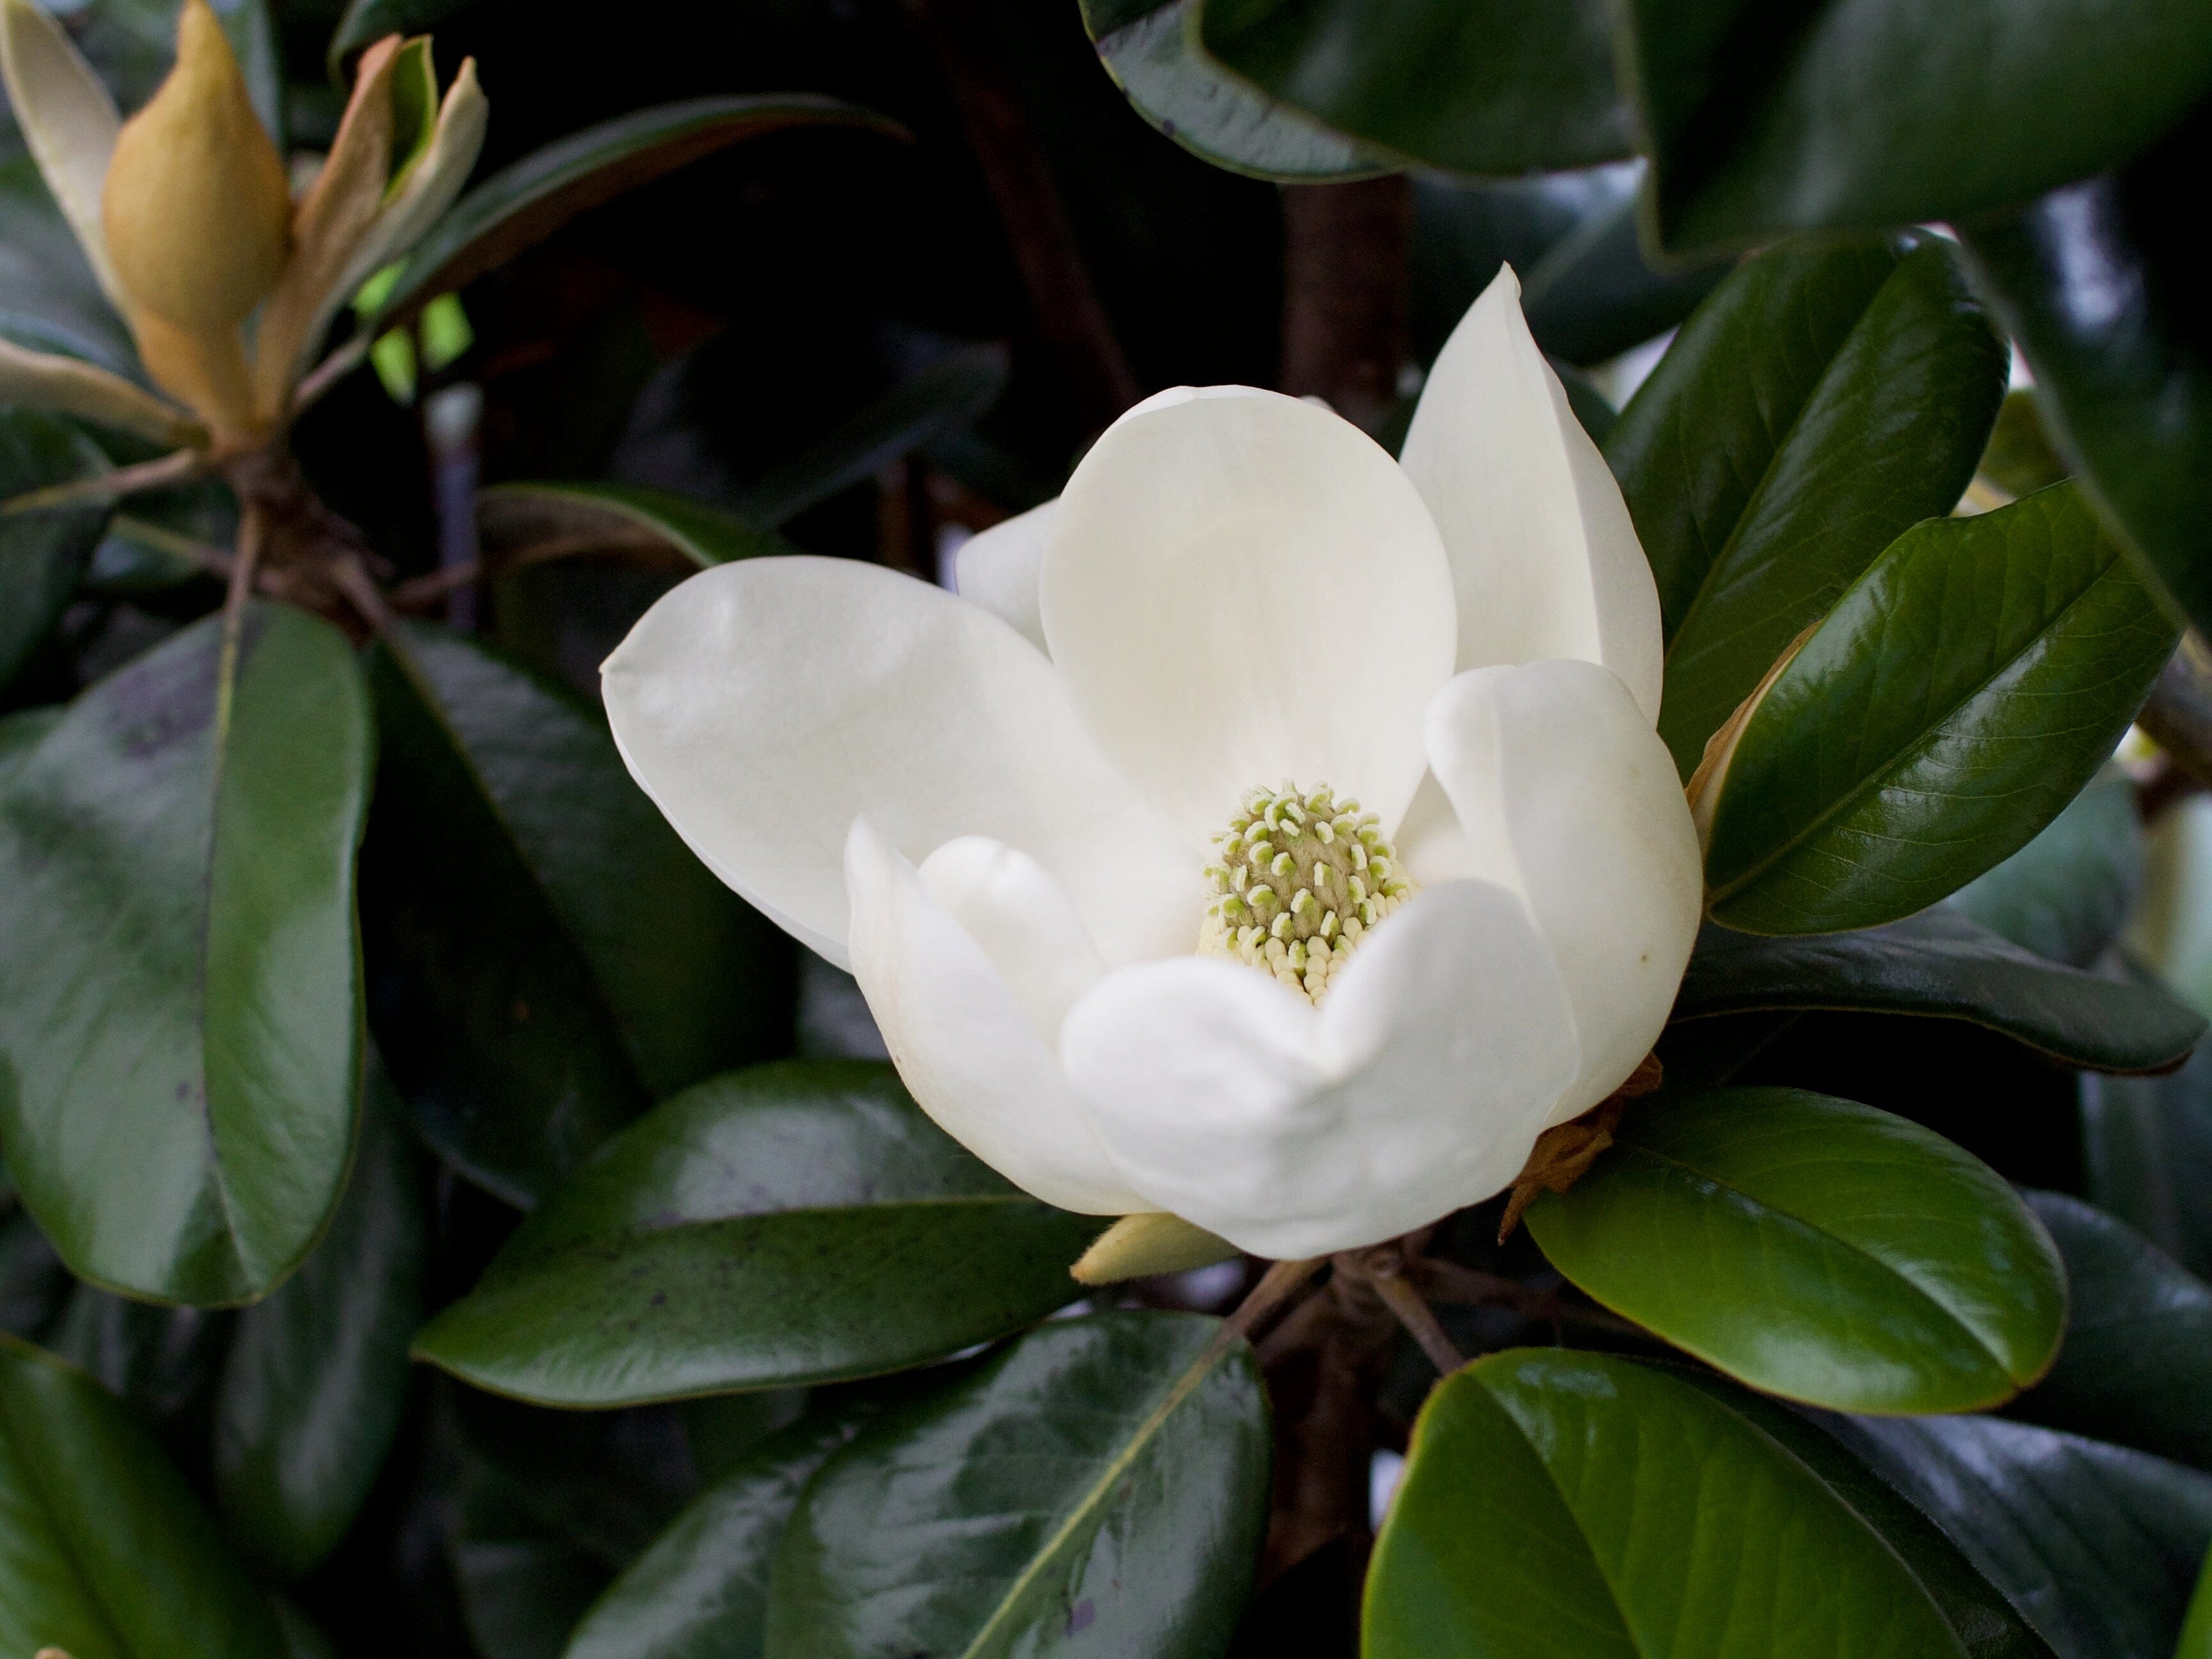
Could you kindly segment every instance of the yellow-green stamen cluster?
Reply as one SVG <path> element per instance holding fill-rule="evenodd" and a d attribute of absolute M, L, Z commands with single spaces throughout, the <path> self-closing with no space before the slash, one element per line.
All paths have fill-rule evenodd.
<path fill-rule="evenodd" d="M 1279 790 L 1253 789 L 1226 830 L 1214 837 L 1218 857 L 1204 871 L 1212 896 L 1200 931 L 1200 952 L 1227 957 L 1261 969 L 1317 1004 L 1365 931 L 1397 908 L 1413 890 L 1374 813 L 1363 814 L 1354 799 L 1339 800 L 1326 785 L 1302 792 L 1287 781 Z"/>

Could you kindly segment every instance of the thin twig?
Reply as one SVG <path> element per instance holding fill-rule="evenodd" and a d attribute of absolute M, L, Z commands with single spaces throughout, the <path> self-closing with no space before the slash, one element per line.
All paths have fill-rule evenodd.
<path fill-rule="evenodd" d="M 191 561 L 214 575 L 228 579 L 234 566 L 233 556 L 228 551 L 150 520 L 120 513 L 113 518 L 110 526 L 116 532 L 161 551 Z"/>
<path fill-rule="evenodd" d="M 367 357 L 374 342 L 366 331 L 356 335 L 331 353 L 299 382 L 293 397 L 289 419 L 296 421 L 337 384 L 357 368 Z"/>
<path fill-rule="evenodd" d="M 212 460 L 205 452 L 186 448 L 154 460 L 115 469 L 100 474 L 36 489 L 0 501 L 0 517 L 85 501 L 108 500 L 138 492 L 170 487 L 196 479 L 212 468 Z"/>
<path fill-rule="evenodd" d="M 1246 1336 L 1304 1286 L 1326 1258 L 1303 1260 L 1273 1262 L 1239 1305 L 1223 1322 L 1209 1347 L 1209 1354 L 1216 1355 L 1236 1340 Z"/>
<path fill-rule="evenodd" d="M 1467 1363 L 1424 1298 L 1405 1276 L 1400 1265 L 1386 1262 L 1368 1270 L 1365 1277 L 1392 1314 L 1413 1338 L 1441 1375 L 1449 1375 Z"/>
<path fill-rule="evenodd" d="M 364 622 L 380 636 L 391 631 L 399 618 L 357 556 L 349 555 L 333 562 L 331 574 L 336 585 Z"/>
<path fill-rule="evenodd" d="M 394 610 L 407 611 L 435 605 L 453 591 L 532 565 L 574 557 L 659 553 L 678 559 L 670 543 L 654 536 L 579 535 L 550 538 L 512 551 L 489 554 L 409 580 L 393 587 L 388 598 Z"/>

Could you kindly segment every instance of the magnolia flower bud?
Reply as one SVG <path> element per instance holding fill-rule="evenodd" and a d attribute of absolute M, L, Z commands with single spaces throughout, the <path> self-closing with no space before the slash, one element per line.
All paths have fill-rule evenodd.
<path fill-rule="evenodd" d="M 233 328 L 275 287 L 288 254 L 291 206 L 283 163 L 252 106 L 244 77 L 222 27 L 204 0 L 186 0 L 179 19 L 176 65 L 150 102 L 122 128 L 105 182 L 102 210 L 107 246 L 117 276 L 136 305 L 179 327 L 205 333 Z"/>

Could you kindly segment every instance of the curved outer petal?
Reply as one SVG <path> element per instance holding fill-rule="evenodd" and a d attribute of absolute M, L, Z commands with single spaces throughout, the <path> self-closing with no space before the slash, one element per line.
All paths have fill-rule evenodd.
<path fill-rule="evenodd" d="M 0 68 L 16 120 L 38 166 L 81 246 L 103 292 L 121 313 L 128 311 L 110 263 L 102 222 L 102 197 L 106 177 L 122 122 L 113 100 L 60 25 L 31 0 L 0 0 Z"/>
<path fill-rule="evenodd" d="M 918 871 L 861 818 L 854 822 L 846 852 L 853 968 L 902 1080 L 919 1103 L 947 1132 L 1011 1181 L 1048 1203 L 1087 1214 L 1125 1214 L 1151 1208 L 1125 1185 L 1107 1154 L 1088 1108 L 1072 1091 L 1050 1042 L 1066 1004 L 1104 972 L 1068 897 L 1035 860 L 976 837 L 950 843 Z"/>
<path fill-rule="evenodd" d="M 1663 645 L 1656 585 L 1615 479 L 1569 406 L 1557 377 L 1537 349 L 1520 309 L 1518 281 L 1506 266 L 1469 309 L 1436 360 L 1402 447 L 1401 464 L 1432 512 L 1444 540 L 1457 593 L 1459 669 L 1555 658 L 1574 658 L 1607 666 L 1628 686 L 1650 724 L 1659 710 Z"/>
<path fill-rule="evenodd" d="M 206 441 L 206 432 L 185 412 L 112 372 L 76 358 L 31 350 L 0 337 L 0 404 L 13 404 L 51 409 L 137 434 L 158 443 L 180 447 Z"/>
<path fill-rule="evenodd" d="M 1552 1115 L 1555 1123 L 1576 1116 L 1608 1095 L 1650 1051 L 1668 1015 L 1697 932 L 1703 902 L 1702 865 L 1695 830 L 1669 755 L 1619 679 L 1593 664 L 1556 660 L 1473 671 L 1455 678 L 1432 703 L 1426 725 L 1433 771 L 1455 810 L 1474 868 L 1523 896 L 1556 962 L 1573 1010 L 1582 1051 L 1581 1068 Z"/>
<path fill-rule="evenodd" d="M 915 579 L 855 562 L 793 556 L 737 562 L 695 574 L 654 605 L 603 667 L 603 690 L 615 738 L 634 775 L 695 852 L 723 879 L 807 945 L 842 964 L 848 911 L 842 852 L 851 821 L 865 811 L 891 845 L 916 858 L 962 834 L 987 834 L 1032 854 L 1065 885 L 1109 963 L 1192 949 L 1202 913 L 1200 854 L 1175 839 L 1101 759 L 1074 715 L 1051 665 L 994 617 Z"/>
<path fill-rule="evenodd" d="M 1057 514 L 1057 497 L 975 534 L 960 546 L 956 555 L 955 581 L 958 596 L 997 615 L 1043 652 L 1047 649 L 1038 605 L 1038 582 L 1044 550 Z"/>
<path fill-rule="evenodd" d="M 456 201 L 481 152 L 489 118 L 489 105 L 478 82 L 473 58 L 464 59 L 443 100 L 431 140 L 325 291 L 286 356 L 269 358 L 263 395 L 278 401 L 307 371 L 332 319 L 376 271 L 406 252 Z"/>
<path fill-rule="evenodd" d="M 271 418 L 283 413 L 289 401 L 296 362 L 313 346 L 305 337 L 328 323 L 325 309 L 341 274 L 373 228 L 384 205 L 395 135 L 394 81 L 402 60 L 402 37 L 390 33 L 371 46 L 356 61 L 353 89 L 328 155 L 294 212 L 292 252 L 276 289 L 264 304 L 256 328 L 256 394 L 258 408 Z"/>
<path fill-rule="evenodd" d="M 1176 390 L 1121 419 L 1095 444 L 1068 482 L 1044 560 L 1039 591 L 1044 631 L 1075 707 L 1109 759 L 1184 836 L 1202 846 L 1225 825 L 1248 789 L 1287 779 L 1352 794 L 1393 826 L 1423 775 L 1418 711 L 1451 672 L 1455 623 L 1449 569 L 1428 512 L 1389 455 L 1347 421 L 1278 393 Z"/>
<path fill-rule="evenodd" d="M 1550 956 L 1519 898 L 1492 883 L 1463 882 L 1429 888 L 1374 932 L 1318 1011 L 1262 974 L 1218 959 L 1193 957 L 1120 970 L 1076 1006 L 1062 1030 L 1061 1055 L 1129 1185 L 1154 1204 L 1261 1256 L 1301 1258 L 1378 1243 L 1496 1193 L 1521 1171 L 1554 1101 L 1578 1069 L 1572 1018 Z"/>

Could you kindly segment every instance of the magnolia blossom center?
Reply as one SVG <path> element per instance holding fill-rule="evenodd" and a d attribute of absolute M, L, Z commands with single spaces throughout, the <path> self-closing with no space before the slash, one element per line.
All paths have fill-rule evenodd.
<path fill-rule="evenodd" d="M 1366 932 L 1414 891 L 1375 814 L 1361 812 L 1358 800 L 1337 798 L 1326 784 L 1302 791 L 1287 780 L 1279 790 L 1253 789 L 1227 830 L 1213 837 L 1218 857 L 1204 869 L 1212 895 L 1200 934 L 1199 953 L 1232 958 L 1263 970 L 1317 1005 Z"/>

